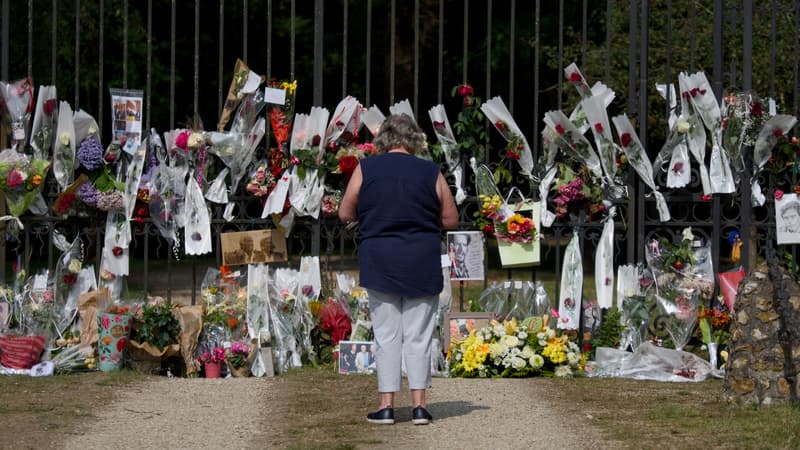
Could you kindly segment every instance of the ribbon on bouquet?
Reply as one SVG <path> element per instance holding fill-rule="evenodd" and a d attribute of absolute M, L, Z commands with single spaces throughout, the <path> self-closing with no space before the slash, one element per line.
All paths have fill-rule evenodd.
<path fill-rule="evenodd" d="M 456 194 L 455 199 L 460 206 L 467 197 L 463 187 L 463 168 L 461 162 L 461 158 L 457 146 L 458 145 L 448 119 L 444 106 L 440 104 L 431 108 L 428 113 L 433 125 L 433 128 L 443 152 L 450 171 L 453 175 L 455 179 Z"/>

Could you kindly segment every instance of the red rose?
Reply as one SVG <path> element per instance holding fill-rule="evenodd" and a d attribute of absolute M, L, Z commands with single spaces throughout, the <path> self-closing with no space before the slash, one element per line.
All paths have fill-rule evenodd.
<path fill-rule="evenodd" d="M 458 94 L 463 97 L 469 96 L 473 95 L 473 89 L 471 85 L 465 84 L 463 84 L 458 87 Z"/>
<path fill-rule="evenodd" d="M 580 82 L 582 79 L 581 75 L 576 71 L 574 72 L 572 72 L 569 77 L 570 82 L 577 83 L 575 82 Z"/>
<path fill-rule="evenodd" d="M 683 264 L 681 262 L 677 262 L 673 264 L 673 267 L 678 270 L 681 270 L 683 268 Z"/>
<path fill-rule="evenodd" d="M 70 285 L 74 284 L 77 280 L 77 275 L 75 274 L 70 273 L 68 274 L 63 275 L 63 282 L 68 285 Z"/>
<path fill-rule="evenodd" d="M 347 130 L 341 134 L 341 139 L 347 142 L 351 141 L 353 138 L 353 133 Z"/>
<path fill-rule="evenodd" d="M 117 340 L 117 350 L 118 352 L 122 352 L 125 348 L 127 343 L 127 339 L 123 337 L 124 338 L 120 338 L 118 342 Z"/>
<path fill-rule="evenodd" d="M 112 250 L 112 254 L 117 257 L 121 256 L 123 253 L 124 252 L 122 248 L 118 246 L 114 246 Z"/>
<path fill-rule="evenodd" d="M 358 160 L 355 156 L 350 155 L 344 156 L 339 160 L 339 169 L 342 174 L 348 179 L 352 174 L 352 173 L 359 164 Z"/>
<path fill-rule="evenodd" d="M 560 135 L 562 135 L 565 133 L 565 129 L 564 128 L 561 124 L 557 124 L 555 127 L 555 131 Z"/>
<path fill-rule="evenodd" d="M 631 134 L 626 132 L 627 133 L 623 133 L 620 137 L 621 143 L 623 147 L 628 147 L 632 141 L 632 137 Z"/>
<path fill-rule="evenodd" d="M 701 198 L 701 200 L 705 201 L 709 201 L 713 198 L 712 197 L 711 195 L 703 195 Z"/>
<path fill-rule="evenodd" d="M 43 105 L 43 109 L 46 114 L 50 115 L 54 112 L 57 105 L 57 99 L 53 98 L 46 100 Z"/>
<path fill-rule="evenodd" d="M 781 129 L 779 128 L 775 128 L 773 132 L 773 135 L 777 138 L 779 138 L 783 136 L 783 133 Z"/>
<path fill-rule="evenodd" d="M 495 229 L 493 223 L 489 223 L 484 226 L 482 230 L 485 236 L 493 236 L 495 233 Z"/>
<path fill-rule="evenodd" d="M 6 182 L 8 187 L 12 188 L 21 185 L 24 181 L 20 173 L 16 170 L 12 170 L 12 171 L 8 173 Z"/>
<path fill-rule="evenodd" d="M 757 117 L 762 115 L 763 109 L 763 105 L 759 102 L 753 102 L 751 103 L 750 104 L 750 111 L 752 115 Z"/>
<path fill-rule="evenodd" d="M 520 155 L 514 151 L 512 150 L 508 150 L 507 153 L 507 158 L 510 159 L 517 161 L 520 159 Z"/>
<path fill-rule="evenodd" d="M 321 137 L 318 135 L 314 135 L 312 139 L 312 146 L 316 147 L 319 146 L 319 145 L 321 141 Z"/>
<path fill-rule="evenodd" d="M 104 156 L 104 160 L 108 163 L 113 163 L 116 159 L 116 154 L 115 154 L 111 152 L 107 152 Z"/>
<path fill-rule="evenodd" d="M 503 131 L 507 129 L 507 126 L 504 121 L 500 120 L 499 120 L 495 122 L 495 124 L 496 128 L 500 131 Z"/>
<path fill-rule="evenodd" d="M 440 131 L 445 129 L 445 122 L 433 121 L 433 125 L 436 130 Z"/>
<path fill-rule="evenodd" d="M 598 123 L 595 124 L 594 127 L 597 133 L 603 133 L 604 129 L 602 124 L 598 122 Z"/>

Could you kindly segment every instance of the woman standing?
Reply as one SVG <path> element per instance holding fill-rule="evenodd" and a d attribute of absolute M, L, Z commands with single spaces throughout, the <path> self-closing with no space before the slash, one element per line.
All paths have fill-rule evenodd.
<path fill-rule="evenodd" d="M 358 221 L 361 240 L 359 248 L 360 270 L 360 285 L 368 290 L 371 319 L 375 336 L 379 401 L 378 411 L 366 415 L 369 423 L 394 424 L 393 402 L 395 393 L 401 389 L 401 364 L 404 359 L 413 408 L 413 424 L 427 424 L 433 419 L 427 410 L 425 393 L 431 382 L 431 345 L 438 298 L 443 286 L 441 267 L 441 229 L 454 229 L 458 224 L 458 213 L 450 190 L 437 165 L 413 156 L 426 148 L 426 136 L 410 117 L 402 114 L 387 117 L 373 143 L 381 155 L 362 160 L 350 179 L 339 210 L 339 218 L 344 221 Z"/>

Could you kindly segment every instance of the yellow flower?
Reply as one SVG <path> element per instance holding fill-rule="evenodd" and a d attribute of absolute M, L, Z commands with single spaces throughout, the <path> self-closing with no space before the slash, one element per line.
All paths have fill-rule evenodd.
<path fill-rule="evenodd" d="M 42 181 L 42 176 L 41 176 L 37 174 L 32 177 L 31 180 L 32 185 L 35 187 L 40 185 Z"/>
<path fill-rule="evenodd" d="M 284 80 L 281 84 L 281 88 L 286 90 L 289 95 L 293 94 L 297 87 L 297 80 L 294 80 L 294 81 L 290 83 Z"/>
<path fill-rule="evenodd" d="M 516 333 L 518 329 L 518 325 L 516 319 L 514 318 L 513 317 L 511 321 L 507 321 L 504 323 L 506 330 L 507 335 L 512 335 Z"/>

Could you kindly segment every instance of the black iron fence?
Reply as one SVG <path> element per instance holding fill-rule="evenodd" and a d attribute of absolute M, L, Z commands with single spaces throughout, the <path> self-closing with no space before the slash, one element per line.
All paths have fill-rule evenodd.
<path fill-rule="evenodd" d="M 60 97 L 95 116 L 105 136 L 110 136 L 109 87 L 144 89 L 144 129 L 168 130 L 193 122 L 216 120 L 222 107 L 237 56 L 268 78 L 297 79 L 296 112 L 307 112 L 313 104 L 331 108 L 346 95 L 356 96 L 365 105 L 386 106 L 407 97 L 424 129 L 431 130 L 424 111 L 442 102 L 452 117 L 460 110 L 459 99 L 450 94 L 451 87 L 469 82 L 481 98 L 502 97 L 530 143 L 535 162 L 541 157 L 542 116 L 551 109 L 572 110 L 579 98 L 564 76 L 563 67 L 576 61 L 590 82 L 601 80 L 617 93 L 609 115 L 626 112 L 632 119 L 652 161 L 662 146 L 668 129 L 668 102 L 656 94 L 655 83 L 677 83 L 678 72 L 705 71 L 718 99 L 728 90 L 751 91 L 775 99 L 782 112 L 798 115 L 800 1 L 754 1 L 633 0 L 629 1 L 399 0 L 266 0 L 214 1 L 42 0 L 2 1 L 0 76 L 4 81 L 29 76 L 38 84 L 56 84 Z M 703 199 L 696 164 L 687 188 L 664 190 L 673 220 L 661 224 L 654 203 L 637 177 L 628 174 L 629 199 L 616 203 L 615 264 L 643 261 L 645 241 L 657 235 L 676 239 L 687 225 L 712 244 L 715 268 L 725 269 L 729 234 L 736 229 L 743 236 L 743 265 L 748 269 L 774 240 L 774 205 L 769 194 L 777 187 L 790 193 L 797 182 L 794 171 L 760 175 L 768 200 L 765 207 L 751 208 L 748 166 L 735 193 Z M 101 218 L 90 214 L 85 217 L 23 216 L 25 230 L 0 253 L 4 267 L 23 254 L 23 263 L 54 266 L 53 232 L 57 229 L 87 241 L 88 260 L 99 259 L 102 236 Z M 290 253 L 322 255 L 330 270 L 341 270 L 355 261 L 358 236 L 332 219 L 300 221 L 290 240 Z M 168 277 L 178 260 L 150 222 L 137 225 L 131 249 L 142 262 L 134 274 L 149 291 L 154 273 Z M 593 254 L 602 225 L 581 214 L 542 230 L 545 268 L 558 273 L 564 245 L 577 229 L 585 254 Z M 214 233 L 272 226 L 260 217 L 260 201 L 239 192 L 237 217 L 228 223 L 219 210 L 212 210 Z M 501 190 L 517 184 L 529 197 L 537 195 L 515 165 L 501 158 L 502 141 L 486 123 L 490 136 L 484 162 L 492 168 L 503 163 L 512 173 L 512 182 L 501 185 Z M 472 176 L 463 182 L 471 197 L 460 208 L 462 228 L 469 228 L 477 205 Z M 664 186 L 665 172 L 657 169 L 657 184 Z M 265 153 L 274 141 L 265 140 L 258 152 Z M 196 269 L 203 261 L 181 257 Z M 219 264 L 218 242 L 212 256 Z"/>

